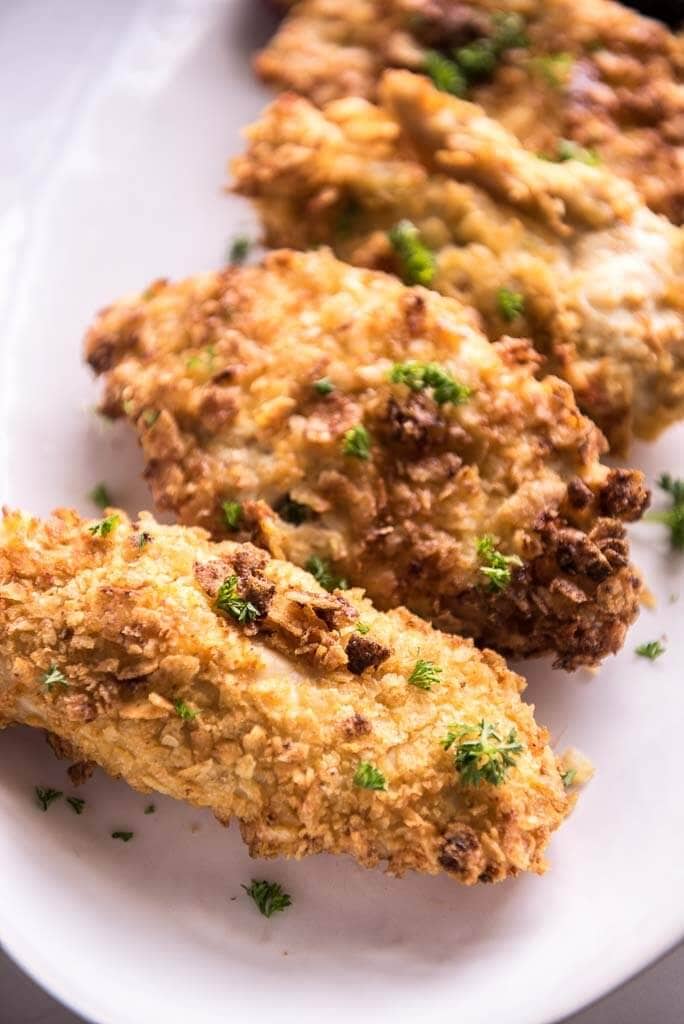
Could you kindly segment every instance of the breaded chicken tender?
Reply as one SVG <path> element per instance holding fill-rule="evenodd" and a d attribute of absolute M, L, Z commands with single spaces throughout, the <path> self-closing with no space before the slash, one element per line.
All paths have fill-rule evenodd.
<path fill-rule="evenodd" d="M 283 94 L 248 131 L 249 151 L 232 162 L 238 192 L 255 200 L 270 245 L 304 248 L 330 243 L 340 257 L 356 264 L 393 270 L 476 307 L 492 341 L 506 333 L 531 339 L 541 358 L 541 372 L 555 373 L 571 383 L 580 407 L 603 429 L 614 452 L 625 453 L 633 434 L 650 439 L 684 413 L 684 231 L 645 207 L 630 184 L 602 168 L 574 160 L 556 164 L 531 154 L 477 106 L 435 89 L 427 78 L 402 71 L 387 72 L 380 86 L 380 107 L 359 99 L 336 100 L 321 111 L 304 99 Z M 412 231 L 430 263 L 407 264 L 400 235 Z"/>
<path fill-rule="evenodd" d="M 256 71 L 268 82 L 303 93 L 320 105 L 345 95 L 376 99 L 378 82 L 384 68 L 397 67 L 429 73 L 441 88 L 477 101 L 531 150 L 562 158 L 568 141 L 592 151 L 613 171 L 632 180 L 650 207 L 680 224 L 684 219 L 684 37 L 671 34 L 664 25 L 608 0 L 333 0 L 299 0 L 267 48 L 255 60 Z"/>
<path fill-rule="evenodd" d="M 182 523 L 206 527 L 215 536 L 249 540 L 296 564 L 310 566 L 329 587 L 342 579 L 364 588 L 381 609 L 402 604 L 441 627 L 518 657 L 552 653 L 563 668 L 594 664 L 619 648 L 637 611 L 641 584 L 630 562 L 623 521 L 638 518 L 648 500 L 641 472 L 605 468 L 597 460 L 606 443 L 597 429 L 579 413 L 568 385 L 553 376 L 538 381 L 531 370 L 536 357 L 527 342 L 509 337 L 492 346 L 478 329 L 471 310 L 431 290 L 406 287 L 390 275 L 350 267 L 323 250 L 310 253 L 274 252 L 259 266 L 226 269 L 172 284 L 161 281 L 102 312 L 88 334 L 85 351 L 92 367 L 104 376 L 103 412 L 112 417 L 125 415 L 137 428 L 156 506 L 173 512 Z"/>
<path fill-rule="evenodd" d="M 381 614 L 357 591 L 326 593 L 309 574 L 245 543 L 211 543 L 203 530 L 160 525 L 144 513 L 134 525 L 114 510 L 98 525 L 64 509 L 46 522 L 7 512 L 0 528 L 0 725 L 22 723 L 48 730 L 80 755 L 144 792 L 153 790 L 212 809 L 222 823 L 236 817 L 252 856 L 298 858 L 317 852 L 348 854 L 369 868 L 383 861 L 390 873 L 445 871 L 464 884 L 499 881 L 525 870 L 543 873 L 546 843 L 572 807 L 545 730 L 536 725 L 531 709 L 518 698 L 524 684 L 494 652 L 476 650 L 470 641 L 443 635 L 403 609 Z M 411 684 L 418 662 L 430 661 L 439 677 L 430 690 Z"/>

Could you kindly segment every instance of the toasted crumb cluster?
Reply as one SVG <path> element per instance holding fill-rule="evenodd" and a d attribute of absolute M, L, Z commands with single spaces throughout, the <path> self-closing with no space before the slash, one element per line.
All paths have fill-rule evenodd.
<path fill-rule="evenodd" d="M 652 438 L 684 413 L 684 231 L 644 207 L 630 185 L 603 168 L 572 159 L 559 163 L 539 159 L 478 107 L 436 89 L 427 78 L 404 71 L 386 72 L 379 87 L 379 107 L 360 99 L 343 99 L 318 110 L 308 100 L 287 94 L 278 98 L 248 131 L 248 152 L 232 162 L 236 190 L 255 201 L 270 245 L 305 248 L 328 243 L 341 258 L 358 265 L 390 270 L 476 307 L 490 339 L 530 337 L 539 357 L 539 373 L 555 373 L 571 383 L 580 407 L 603 429 L 614 452 L 625 453 L 633 436 Z M 409 263 L 397 232 L 409 223 L 409 247 L 424 246 L 422 266 Z"/>
<path fill-rule="evenodd" d="M 650 207 L 680 224 L 684 218 L 684 39 L 669 32 L 663 25 L 609 0 L 408 0 L 298 0 L 271 42 L 255 61 L 256 70 L 266 81 L 298 92 L 321 104 L 346 95 L 376 99 L 378 82 L 384 68 L 395 67 L 426 73 L 433 54 L 456 63 L 464 77 L 460 91 L 480 104 L 532 150 L 554 156 L 567 140 L 595 152 L 609 168 L 633 181 Z M 497 48 L 495 61 L 483 62 L 481 55 L 500 31 L 501 17 L 515 18 L 520 27 L 505 48 Z M 455 87 L 448 75 L 442 84 Z"/>
<path fill-rule="evenodd" d="M 553 653 L 559 666 L 593 665 L 619 648 L 638 607 L 641 584 L 630 562 L 623 521 L 638 519 L 649 498 L 639 471 L 607 469 L 597 461 L 605 442 L 597 429 L 579 413 L 568 385 L 552 376 L 537 381 L 530 346 L 510 337 L 493 346 L 477 328 L 472 311 L 430 290 L 404 287 L 395 277 L 345 265 L 323 250 L 309 253 L 274 252 L 261 267 L 232 268 L 173 284 L 162 282 L 103 311 L 86 338 L 87 360 L 104 378 L 103 412 L 111 416 L 126 415 L 137 428 L 156 505 L 188 524 L 203 525 L 215 536 L 249 540 L 278 556 L 311 568 L 325 586 L 361 585 L 381 609 L 404 605 L 443 628 L 520 657 Z"/>
<path fill-rule="evenodd" d="M 562 766 L 519 695 L 525 683 L 495 653 L 478 651 L 470 641 L 442 635 L 402 608 L 383 615 L 357 590 L 329 594 L 308 574 L 247 544 L 211 542 L 203 530 L 161 525 L 145 514 L 133 524 L 120 512 L 111 531 L 102 537 L 74 512 L 62 510 L 45 522 L 7 511 L 0 526 L 0 724 L 25 723 L 56 734 L 60 753 L 98 764 L 143 792 L 154 790 L 212 809 L 223 824 L 236 817 L 252 855 L 299 857 L 323 851 L 351 855 L 366 867 L 384 863 L 393 875 L 410 870 L 448 874 L 464 884 L 498 881 L 523 871 L 544 872 L 544 848 L 574 802 L 561 781 Z M 514 750 L 493 782 L 465 783 L 444 740 L 450 731 L 482 732 L 482 721 Z M 421 657 L 441 667 L 440 683 L 427 692 L 407 681 Z M 222 609 L 221 595 L 226 579 L 233 580 L 241 600 L 256 610 L 244 620 Z M 358 660 L 363 648 L 382 651 L 382 657 Z M 62 682 L 48 688 L 43 680 L 58 674 Z"/>

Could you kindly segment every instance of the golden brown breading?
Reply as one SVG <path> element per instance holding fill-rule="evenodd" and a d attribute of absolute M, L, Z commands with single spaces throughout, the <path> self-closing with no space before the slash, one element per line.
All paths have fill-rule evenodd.
<path fill-rule="evenodd" d="M 629 562 L 623 521 L 638 518 L 648 499 L 640 472 L 605 468 L 597 461 L 605 443 L 598 430 L 578 412 L 569 386 L 551 375 L 540 382 L 533 376 L 534 353 L 526 342 L 508 338 L 492 346 L 476 327 L 471 310 L 430 290 L 405 287 L 393 276 L 350 267 L 323 250 L 309 253 L 275 252 L 259 267 L 233 268 L 171 284 L 163 282 L 104 311 L 89 332 L 85 349 L 92 367 L 105 375 L 104 411 L 111 416 L 127 415 L 138 431 L 155 502 L 187 524 L 205 526 L 216 536 L 231 535 L 221 502 L 239 501 L 237 533 L 302 566 L 314 555 L 331 561 L 335 573 L 364 588 L 381 609 L 403 604 L 442 627 L 517 656 L 554 652 L 559 666 L 592 665 L 619 648 L 638 607 L 640 582 Z M 435 391 L 389 380 L 394 363 L 438 364 L 435 371 L 471 391 L 460 405 Z M 490 533 L 504 555 L 521 559 L 509 586 L 497 590 L 486 574 L 477 541 Z"/>
<path fill-rule="evenodd" d="M 212 544 L 204 531 L 158 524 L 145 514 L 133 525 L 122 514 L 110 534 L 97 537 L 77 514 L 63 509 L 47 522 L 8 512 L 0 526 L 0 725 L 18 722 L 51 730 L 81 754 L 142 791 L 155 790 L 211 809 L 224 824 L 235 816 L 252 855 L 299 857 L 316 852 L 347 853 L 369 868 L 383 861 L 391 873 L 445 871 L 461 882 L 497 881 L 525 870 L 544 872 L 544 847 L 575 801 L 565 792 L 546 731 L 535 724 L 531 708 L 519 700 L 524 683 L 495 653 L 477 651 L 470 641 L 439 634 L 403 609 L 381 614 L 357 591 L 328 594 L 306 573 L 247 544 Z M 499 783 L 466 784 L 442 742 L 453 724 L 483 721 L 523 746 Z M 218 585 L 233 575 L 242 599 L 252 602 L 257 616 L 242 624 L 216 607 Z M 408 684 L 418 659 L 429 659 L 442 669 L 439 682 L 429 691 Z M 360 788 L 353 779 L 361 762 L 372 764 L 387 780 L 384 792 Z M 350 652 L 354 644 L 381 650 L 361 675 Z M 361 616 L 369 631 L 363 636 L 355 629 Z"/>
<path fill-rule="evenodd" d="M 299 0 L 267 48 L 255 60 L 256 71 L 267 81 L 303 94 L 322 104 L 345 95 L 375 99 L 378 79 L 387 66 L 422 71 L 428 52 L 438 50 L 450 58 L 459 47 L 495 37 L 501 13 L 523 17 L 526 45 L 512 47 L 499 54 L 492 72 L 472 79 L 467 93 L 534 151 L 555 155 L 564 138 L 595 150 L 610 169 L 633 180 L 649 206 L 680 224 L 684 219 L 684 37 L 671 34 L 663 25 L 609 0 L 341 0 Z"/>
<path fill-rule="evenodd" d="M 544 360 L 542 371 L 559 374 L 573 386 L 580 407 L 605 431 L 614 452 L 625 452 L 633 433 L 649 439 L 684 413 L 684 231 L 643 206 L 630 184 L 601 169 L 575 160 L 557 164 L 537 159 L 477 106 L 437 91 L 425 77 L 399 71 L 386 73 L 380 89 L 380 108 L 358 99 L 339 100 L 320 111 L 303 98 L 282 95 L 249 131 L 248 154 L 233 161 L 237 192 L 254 198 L 270 245 L 304 248 L 331 243 L 340 257 L 358 265 L 403 271 L 390 240 L 390 230 L 405 217 L 415 225 L 437 260 L 431 287 L 477 307 L 492 341 L 507 333 L 530 338 Z M 498 302 L 502 288 L 524 297 L 524 312 L 506 319 Z"/>

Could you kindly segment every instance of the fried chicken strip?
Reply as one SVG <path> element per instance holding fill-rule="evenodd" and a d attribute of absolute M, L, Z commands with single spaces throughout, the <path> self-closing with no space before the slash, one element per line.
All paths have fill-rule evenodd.
<path fill-rule="evenodd" d="M 103 311 L 89 332 L 85 346 L 91 367 L 104 375 L 103 412 L 112 417 L 124 415 L 137 427 L 155 503 L 187 524 L 204 526 L 216 536 L 249 540 L 299 565 L 313 564 L 321 577 L 342 577 L 362 587 L 383 610 L 402 604 L 441 627 L 518 657 L 552 653 L 563 668 L 594 664 L 619 648 L 639 605 L 640 581 L 630 562 L 623 521 L 638 519 L 648 499 L 641 472 L 607 469 L 597 459 L 606 444 L 598 430 L 579 413 L 568 385 L 554 377 L 534 378 L 535 355 L 527 342 L 507 337 L 492 346 L 477 328 L 472 311 L 427 289 L 406 287 L 390 275 L 354 268 L 323 252 L 272 252 L 261 267 L 232 268 L 171 284 L 164 281 Z"/>
<path fill-rule="evenodd" d="M 680 224 L 684 218 L 684 37 L 672 35 L 663 25 L 609 0 L 311 0 L 299 0 L 271 42 L 255 61 L 256 70 L 265 80 L 308 96 L 319 105 L 347 95 L 375 99 L 381 72 L 390 66 L 425 72 L 429 67 L 440 86 L 475 100 L 533 151 L 560 157 L 568 140 L 591 150 L 613 171 L 632 180 L 650 207 Z"/>
<path fill-rule="evenodd" d="M 498 881 L 523 871 L 544 872 L 546 843 L 572 807 L 545 732 L 519 697 L 525 683 L 494 652 L 476 650 L 470 641 L 444 636 L 403 609 L 381 614 L 357 591 L 328 594 L 308 574 L 247 544 L 211 543 L 203 530 L 158 525 L 148 514 L 132 525 L 121 512 L 106 536 L 72 511 L 62 510 L 46 522 L 7 512 L 0 528 L 0 725 L 22 723 L 49 730 L 81 754 L 143 792 L 153 790 L 212 809 L 222 823 L 236 817 L 252 856 L 300 858 L 316 852 L 346 853 L 370 868 L 383 861 L 394 875 L 412 869 L 432 874 L 444 871 L 465 884 Z M 474 785 L 442 743 L 455 724 L 491 724 L 515 751 L 493 782 L 487 776 Z M 439 682 L 429 691 L 408 683 L 419 659 L 430 659 L 440 670 Z M 384 790 L 359 786 L 359 764 L 383 774 Z M 240 605 L 221 604 L 221 585 L 230 579 Z M 485 774 L 488 754 L 479 755 Z"/>
<path fill-rule="evenodd" d="M 425 77 L 401 71 L 386 73 L 380 88 L 381 107 L 356 99 L 336 101 L 320 111 L 303 98 L 282 95 L 248 131 L 249 151 L 232 162 L 237 191 L 255 201 L 270 245 L 304 248 L 330 243 L 340 257 L 355 264 L 407 272 L 392 243 L 393 231 L 407 218 L 433 254 L 434 271 L 422 282 L 477 308 L 492 341 L 506 333 L 530 338 L 543 359 L 542 370 L 564 377 L 573 387 L 580 407 L 604 430 L 614 452 L 625 453 L 633 435 L 650 439 L 684 414 L 684 231 L 645 208 L 630 185 L 604 169 L 574 160 L 559 164 L 538 159 L 474 105 L 436 90 Z M 513 310 L 502 301 L 503 294 L 519 297 Z"/>

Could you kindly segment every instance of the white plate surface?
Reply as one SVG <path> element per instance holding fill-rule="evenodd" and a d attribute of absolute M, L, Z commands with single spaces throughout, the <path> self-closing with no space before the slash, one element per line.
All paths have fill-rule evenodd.
<path fill-rule="evenodd" d="M 393 880 L 328 856 L 297 863 L 249 861 L 235 829 L 223 830 L 205 813 L 158 798 L 156 815 L 144 816 L 147 799 L 100 775 L 83 788 L 88 810 L 79 818 L 62 801 L 44 815 L 32 803 L 35 783 L 72 791 L 63 770 L 38 734 L 13 729 L 0 735 L 0 937 L 10 953 L 48 989 L 97 1024 L 208 1024 L 229 1019 L 288 1022 L 410 1021 L 451 1017 L 472 1023 L 549 1024 L 600 996 L 675 943 L 684 933 L 684 803 L 681 792 L 684 692 L 682 685 L 684 563 L 670 554 L 662 528 L 642 524 L 632 531 L 635 555 L 657 598 L 656 611 L 644 611 L 624 650 L 595 676 L 553 674 L 546 665 L 528 666 L 529 696 L 559 745 L 576 744 L 592 756 L 598 771 L 574 815 L 552 842 L 550 874 L 467 891 L 445 878 Z M 41 514 L 61 503 L 92 511 L 86 495 L 98 480 L 106 480 L 118 502 L 134 513 L 147 503 L 135 442 L 125 427 L 106 426 L 92 411 L 96 388 L 80 361 L 80 338 L 95 309 L 160 275 L 176 276 L 219 265 L 231 235 L 254 226 L 245 205 L 221 193 L 226 156 L 240 150 L 239 131 L 264 105 L 268 94 L 250 78 L 248 55 L 266 28 L 255 0 L 116 0 L 5 0 L 0 9 L 0 113 L 3 125 L 0 221 L 0 498 Z M 240 889 L 254 876 L 280 880 L 294 897 L 293 909 L 267 923 Z M 633 455 L 652 481 L 662 469 L 683 473 L 684 428 Z M 633 655 L 635 644 L 666 635 L 668 652 L 654 664 Z M 108 837 L 116 827 L 136 831 L 127 846 Z"/>

